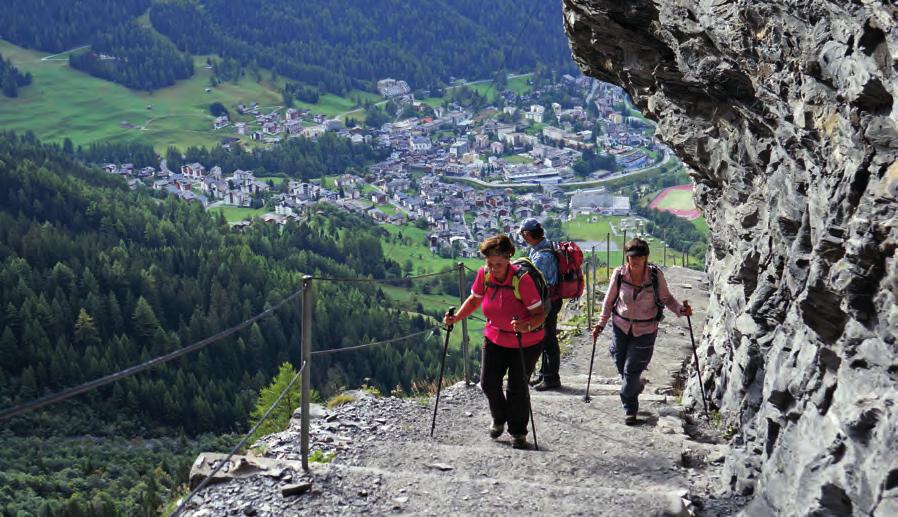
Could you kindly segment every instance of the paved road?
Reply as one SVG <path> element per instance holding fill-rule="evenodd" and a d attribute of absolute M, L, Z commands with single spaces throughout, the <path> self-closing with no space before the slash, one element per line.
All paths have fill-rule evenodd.
<path fill-rule="evenodd" d="M 646 167 L 629 171 L 625 173 L 618 174 L 605 178 L 601 179 L 577 182 L 566 182 L 557 185 L 561 186 L 584 186 L 582 187 L 596 186 L 630 176 L 642 173 L 654 168 L 660 167 L 675 158 L 672 154 L 665 151 L 664 157 L 659 163 Z M 467 176 L 459 176 L 458 179 L 486 187 L 493 188 L 525 188 L 540 187 L 544 184 L 534 183 L 508 183 L 488 182 L 475 178 Z M 566 195 L 573 195 L 575 192 L 566 192 Z"/>

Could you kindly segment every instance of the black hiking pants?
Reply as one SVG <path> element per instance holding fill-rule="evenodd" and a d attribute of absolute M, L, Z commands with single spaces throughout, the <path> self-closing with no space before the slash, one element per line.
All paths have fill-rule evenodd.
<path fill-rule="evenodd" d="M 562 300 L 553 301 L 551 309 L 547 315 L 544 325 L 545 337 L 542 346 L 542 358 L 539 376 L 544 383 L 553 383 L 560 382 L 560 377 L 559 373 L 560 365 L 560 350 L 557 335 L 557 322 L 562 303 Z"/>
<path fill-rule="evenodd" d="M 616 326 L 612 324 L 613 331 L 612 340 L 609 351 L 614 360 L 618 371 L 621 376 L 622 382 L 620 397 L 622 405 L 627 415 L 634 415 L 639 411 L 638 396 L 642 388 L 640 377 L 652 358 L 657 332 L 636 337 L 632 333 L 626 334 Z"/>
<path fill-rule="evenodd" d="M 522 377 L 520 352 L 517 347 L 513 348 L 499 346 L 485 338 L 482 350 L 481 371 L 480 381 L 482 390 L 487 397 L 492 418 L 495 424 L 507 423 L 508 432 L 513 435 L 526 435 L 530 409 L 528 393 L 529 388 L 527 380 L 532 372 L 540 355 L 541 345 L 535 345 L 523 348 L 527 377 Z M 507 388 L 503 394 L 503 378 L 508 374 Z"/>

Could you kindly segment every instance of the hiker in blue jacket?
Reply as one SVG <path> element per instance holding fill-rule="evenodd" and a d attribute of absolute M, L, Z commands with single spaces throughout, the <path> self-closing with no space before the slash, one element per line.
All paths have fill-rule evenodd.
<path fill-rule="evenodd" d="M 551 307 L 544 323 L 545 336 L 542 345 L 541 366 L 539 374 L 531 383 L 537 391 L 561 388 L 559 371 L 560 365 L 560 350 L 557 335 L 557 319 L 563 300 L 553 298 Z M 521 236 L 530 248 L 528 257 L 543 275 L 551 293 L 558 283 L 558 264 L 554 254 L 552 242 L 546 238 L 544 230 L 539 222 L 533 218 L 529 218 L 522 222 L 520 229 Z"/>

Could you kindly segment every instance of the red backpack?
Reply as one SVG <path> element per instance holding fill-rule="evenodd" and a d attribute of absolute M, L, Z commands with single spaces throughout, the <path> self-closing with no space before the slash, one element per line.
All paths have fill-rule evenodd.
<path fill-rule="evenodd" d="M 584 276 L 582 272 L 583 255 L 582 251 L 577 244 L 571 241 L 553 242 L 552 250 L 558 263 L 558 283 L 553 287 L 551 292 L 553 300 L 579 298 L 583 293 L 585 286 Z"/>

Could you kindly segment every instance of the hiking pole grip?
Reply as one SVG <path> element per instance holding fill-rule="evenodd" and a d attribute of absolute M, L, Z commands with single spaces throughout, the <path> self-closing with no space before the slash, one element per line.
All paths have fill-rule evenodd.
<path fill-rule="evenodd" d="M 534 447 L 536 451 L 539 451 L 533 411 L 530 397 L 529 384 L 528 382 L 529 378 L 527 371 L 525 357 L 523 349 L 521 333 L 516 331 L 515 334 L 518 343 L 521 363 L 523 387 L 525 391 L 527 404 L 529 409 L 531 427 L 533 434 Z M 519 319 L 515 315 L 511 322 L 515 322 Z"/>
<path fill-rule="evenodd" d="M 441 386 L 443 378 L 449 342 L 449 337 L 454 325 L 448 325 L 447 327 L 442 358 L 435 403 L 430 436 L 433 437 L 435 428 L 435 424 L 441 391 Z M 453 316 L 455 312 L 455 307 L 450 307 L 448 312 L 449 316 Z"/>
<path fill-rule="evenodd" d="M 591 376 L 593 369 L 593 365 L 596 348 L 597 336 L 593 337 L 593 343 L 590 361 L 589 366 L 588 380 L 585 394 L 582 400 L 587 403 L 591 402 L 591 398 L 589 395 L 590 386 L 591 382 Z"/>
<path fill-rule="evenodd" d="M 698 375 L 700 390 L 702 397 L 705 415 L 708 422 L 710 425 L 710 418 L 708 410 L 708 406 L 703 383 L 703 378 L 697 353 L 697 350 L 694 338 L 693 328 L 691 322 L 691 317 L 687 315 L 687 321 L 689 329 L 693 352 L 696 370 Z"/>

